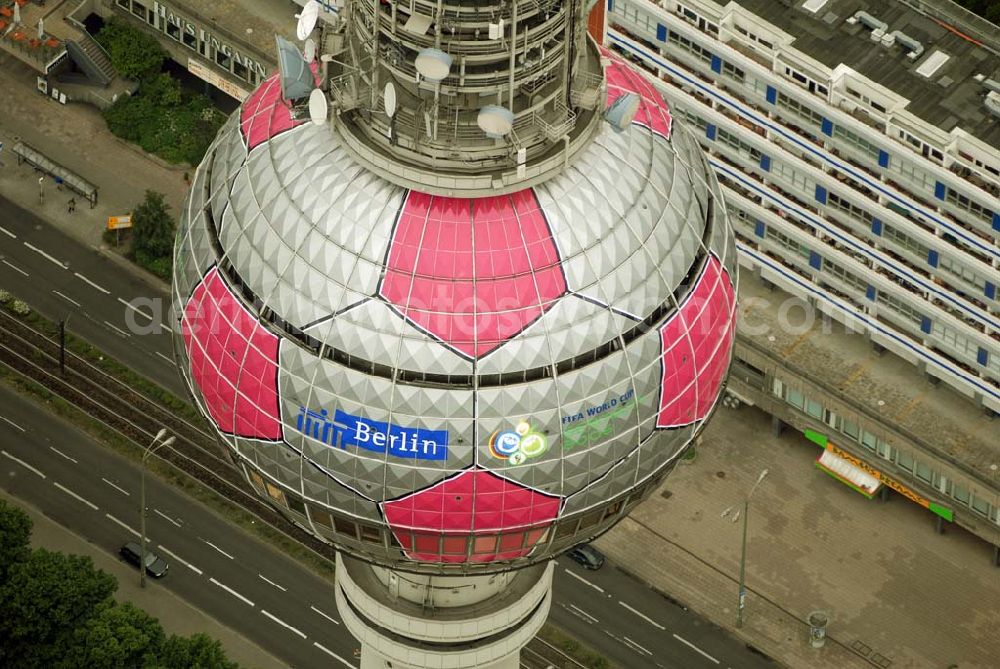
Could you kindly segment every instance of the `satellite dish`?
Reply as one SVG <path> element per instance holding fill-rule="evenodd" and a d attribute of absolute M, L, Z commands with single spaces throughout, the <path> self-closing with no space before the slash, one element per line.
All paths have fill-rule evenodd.
<path fill-rule="evenodd" d="M 292 101 L 309 96 L 315 87 L 315 79 L 302 54 L 293 43 L 277 35 L 276 41 L 282 96 L 286 101 Z"/>
<path fill-rule="evenodd" d="M 395 115 L 397 108 L 397 98 L 395 86 L 392 82 L 387 82 L 384 88 L 383 97 L 385 112 L 388 117 L 391 118 Z"/>
<path fill-rule="evenodd" d="M 304 40 L 309 37 L 316 25 L 318 18 L 320 6 L 316 0 L 309 0 L 304 6 L 301 14 L 297 15 L 298 21 L 296 33 L 299 40 Z"/>
<path fill-rule="evenodd" d="M 309 97 L 308 107 L 310 119 L 315 125 L 322 125 L 326 122 L 328 110 L 328 102 L 325 93 L 319 89 L 314 89 L 311 93 Z"/>
<path fill-rule="evenodd" d="M 479 113 L 477 118 L 477 122 L 480 128 L 491 138 L 500 138 L 510 133 L 513 127 L 514 115 L 510 110 L 504 107 L 496 105 L 489 105 L 482 108 Z"/>
<path fill-rule="evenodd" d="M 641 100 L 640 96 L 634 93 L 625 93 L 616 99 L 608 108 L 604 114 L 604 118 L 612 127 L 617 132 L 623 132 L 630 126 L 638 111 Z"/>
<path fill-rule="evenodd" d="M 304 59 L 307 63 L 311 63 L 315 59 L 316 53 L 316 44 L 314 40 L 310 38 L 305 40 L 303 48 L 303 55 Z"/>
<path fill-rule="evenodd" d="M 439 49 L 433 48 L 425 48 L 419 52 L 415 60 L 415 66 L 420 75 L 429 81 L 434 82 L 440 82 L 448 76 L 452 62 L 452 57 Z"/>

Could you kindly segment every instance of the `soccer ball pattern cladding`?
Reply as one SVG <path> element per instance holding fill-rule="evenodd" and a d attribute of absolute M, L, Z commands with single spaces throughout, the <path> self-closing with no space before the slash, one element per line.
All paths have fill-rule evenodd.
<path fill-rule="evenodd" d="M 606 529 L 667 473 L 713 409 L 728 369 L 734 332 L 736 260 L 734 242 L 714 180 L 694 140 L 674 124 L 656 89 L 607 51 L 608 105 L 628 91 L 643 99 L 630 129 L 618 134 L 606 125 L 566 170 L 546 183 L 508 194 L 466 200 L 406 190 L 358 166 L 329 129 L 291 119 L 274 78 L 265 82 L 226 125 L 200 167 L 182 217 L 175 254 L 174 307 L 180 322 L 178 357 L 194 395 L 260 493 L 345 550 L 384 564 L 431 570 L 504 568 L 549 556 Z"/>

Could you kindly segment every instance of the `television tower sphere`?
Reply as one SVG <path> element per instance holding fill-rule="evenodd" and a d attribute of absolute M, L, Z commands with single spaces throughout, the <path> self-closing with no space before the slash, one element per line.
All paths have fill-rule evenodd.
<path fill-rule="evenodd" d="M 339 550 L 340 609 L 346 618 L 409 598 L 417 612 L 400 609 L 403 618 L 443 607 L 481 606 L 491 596 L 548 606 L 549 558 L 610 528 L 667 475 L 714 409 L 729 367 L 735 324 L 736 247 L 717 183 L 696 141 L 676 121 L 656 88 L 618 56 L 587 37 L 587 2 L 505 0 L 477 3 L 346 0 L 313 31 L 319 55 L 303 69 L 286 42 L 279 46 L 281 70 L 261 85 L 224 126 L 195 175 L 178 231 L 173 286 L 178 359 L 188 386 L 258 495 Z M 483 657 L 487 642 L 454 632 L 454 643 L 480 649 L 448 666 L 506 666 L 517 639 Z M 401 666 L 421 666 L 387 649 L 408 633 L 427 642 L 446 638 L 377 620 L 395 633 L 381 635 L 380 657 Z M 308 92 L 318 87 L 328 100 L 327 113 Z M 355 635 L 369 629 L 352 617 Z"/>

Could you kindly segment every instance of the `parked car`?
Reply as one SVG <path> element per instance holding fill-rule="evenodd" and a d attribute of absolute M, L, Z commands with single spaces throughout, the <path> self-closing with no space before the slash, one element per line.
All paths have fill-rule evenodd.
<path fill-rule="evenodd" d="M 584 543 L 574 547 L 567 552 L 567 556 L 575 561 L 585 568 L 593 570 L 599 569 L 605 563 L 605 556 L 591 545 Z"/>
<path fill-rule="evenodd" d="M 153 552 L 147 548 L 145 552 L 146 573 L 152 577 L 161 578 L 167 573 L 169 567 L 168 563 Z M 136 542 L 128 542 L 120 548 L 120 555 L 124 560 L 137 567 L 140 565 L 140 545 Z"/>

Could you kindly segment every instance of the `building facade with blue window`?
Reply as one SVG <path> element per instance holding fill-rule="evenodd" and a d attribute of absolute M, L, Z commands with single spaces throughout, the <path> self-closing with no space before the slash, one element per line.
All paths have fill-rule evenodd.
<path fill-rule="evenodd" d="M 741 265 L 783 290 L 817 305 L 826 315 L 867 333 L 874 344 L 913 364 L 917 373 L 949 387 L 969 400 L 968 406 L 996 415 L 1000 410 L 1000 209 L 1000 84 L 989 77 L 1000 71 L 1000 54 L 954 34 L 971 30 L 951 30 L 905 6 L 893 6 L 884 17 L 858 13 L 858 6 L 844 0 L 789 4 L 763 0 L 728 3 L 709 0 L 616 0 L 608 3 L 607 44 L 643 66 L 683 123 L 697 136 L 721 182 L 742 254 Z M 1000 485 L 977 483 L 973 475 L 957 489 L 979 484 L 991 530 L 979 535 L 1000 544 Z M 942 480 L 962 480 L 962 473 L 951 471 Z M 923 44 L 912 35 L 930 35 Z"/>

